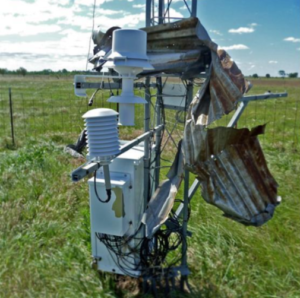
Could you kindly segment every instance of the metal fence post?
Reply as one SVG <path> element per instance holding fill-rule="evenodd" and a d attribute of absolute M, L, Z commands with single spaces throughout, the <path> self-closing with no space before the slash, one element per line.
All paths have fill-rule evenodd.
<path fill-rule="evenodd" d="M 14 147 L 15 145 L 14 130 L 13 115 L 12 101 L 12 97 L 11 88 L 9 88 L 9 97 L 10 113 L 11 131 L 12 143 Z"/>

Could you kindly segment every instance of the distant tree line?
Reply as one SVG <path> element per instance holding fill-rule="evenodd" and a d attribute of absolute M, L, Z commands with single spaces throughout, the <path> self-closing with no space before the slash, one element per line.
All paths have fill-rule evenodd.
<path fill-rule="evenodd" d="M 293 78 L 297 78 L 298 76 L 298 72 L 292 73 L 287 73 L 283 70 L 281 70 L 278 72 L 280 77 L 284 78 L 286 77 Z M 251 76 L 249 77 L 258 78 L 259 78 L 259 75 L 256 73 Z M 271 78 L 271 75 L 267 73 L 265 76 L 267 78 Z"/>
<path fill-rule="evenodd" d="M 39 71 L 27 71 L 25 68 L 21 67 L 16 70 L 9 70 L 5 68 L 0 68 L 0 75 L 8 74 L 12 75 L 16 74 L 17 75 L 22 75 L 24 76 L 28 74 L 39 75 L 64 75 L 71 74 L 71 75 L 75 74 L 79 74 L 90 73 L 86 71 L 81 71 L 77 70 L 69 71 L 65 68 L 57 71 L 54 71 L 50 69 L 46 69 Z M 293 73 L 287 73 L 283 70 L 280 70 L 278 73 L 280 77 L 284 78 L 287 77 L 291 78 L 295 78 L 299 77 L 297 72 Z M 258 78 L 260 76 L 256 73 L 249 77 Z M 271 75 L 267 73 L 265 76 L 267 78 L 271 78 Z"/>
<path fill-rule="evenodd" d="M 50 69 L 46 69 L 39 71 L 29 71 L 22 67 L 21 67 L 16 70 L 9 70 L 5 68 L 0 68 L 0 75 L 6 75 L 4 74 L 13 75 L 19 75 L 26 76 L 27 74 L 40 75 L 63 75 L 72 74 L 70 75 L 77 74 L 87 73 L 89 72 L 77 70 L 69 71 L 66 69 L 65 68 L 57 71 L 54 71 Z"/>
<path fill-rule="evenodd" d="M 296 78 L 298 77 L 298 73 L 297 72 L 293 73 L 289 73 L 289 74 L 284 71 L 285 70 L 280 70 L 279 73 L 279 75 L 283 78 L 287 77 L 292 78 Z"/>

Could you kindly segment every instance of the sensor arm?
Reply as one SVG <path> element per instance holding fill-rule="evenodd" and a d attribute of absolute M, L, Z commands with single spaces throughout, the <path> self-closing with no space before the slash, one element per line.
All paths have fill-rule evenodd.
<path fill-rule="evenodd" d="M 75 170 L 71 173 L 71 177 L 73 182 L 77 182 L 84 178 L 90 174 L 93 173 L 101 167 L 101 164 L 100 164 L 94 160 L 91 160 L 86 163 L 82 165 Z M 119 153 L 114 156 L 116 157 L 126 152 L 143 141 L 147 138 L 149 138 L 153 136 L 155 132 L 162 130 L 165 126 L 162 124 L 158 126 L 157 126 L 153 129 L 141 135 L 135 139 L 129 142 L 121 148 Z"/>

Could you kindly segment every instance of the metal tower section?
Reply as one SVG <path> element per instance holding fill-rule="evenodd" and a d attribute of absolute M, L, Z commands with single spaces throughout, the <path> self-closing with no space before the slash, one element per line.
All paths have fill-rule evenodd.
<path fill-rule="evenodd" d="M 177 20 L 181 20 L 183 18 L 173 17 L 172 17 L 171 13 L 171 9 L 173 2 L 172 0 L 146 0 L 146 27 L 158 25 L 157 24 L 169 23 Z M 186 7 L 189 13 L 189 17 L 196 17 L 197 15 L 197 0 L 193 0 L 189 1 L 185 0 L 182 0 L 182 2 Z"/>
<path fill-rule="evenodd" d="M 180 283 L 180 287 L 183 291 L 185 285 L 189 286 L 188 283 L 187 277 L 189 273 L 187 262 L 187 244 L 186 240 L 187 236 L 187 224 L 189 216 L 188 211 L 189 202 L 199 185 L 198 181 L 194 182 L 190 190 L 189 187 L 189 173 L 186 169 L 184 172 L 184 182 L 183 199 L 181 204 L 176 212 L 177 217 L 182 216 L 183 221 L 182 228 L 182 235 L 184 239 L 181 250 L 182 250 L 181 263 L 179 269 L 181 276 Z M 172 4 L 172 0 L 146 0 L 146 27 L 149 27 L 181 20 L 184 18 L 172 17 L 171 12 Z M 157 90 L 155 107 L 156 115 L 156 126 L 166 125 L 165 120 L 162 115 L 164 110 L 163 105 L 163 88 L 164 84 L 161 76 L 156 76 L 156 86 Z M 155 133 L 156 152 L 154 178 L 153 180 L 154 190 L 158 188 L 160 179 L 161 155 L 162 131 L 160 130 Z M 150 147 L 149 140 L 147 138 L 144 144 L 145 153 L 144 162 L 145 160 L 144 177 L 144 196 L 146 203 L 149 199 L 151 195 L 151 191 L 149 188 L 150 181 L 149 170 L 149 157 Z M 150 109 L 151 98 L 149 85 L 150 87 L 150 77 L 145 78 L 145 98 L 147 102 L 145 106 L 145 113 L 144 115 L 145 121 L 144 125 L 146 133 L 149 129 Z M 189 13 L 188 17 L 196 17 L 197 13 L 197 0 L 182 0 Z M 191 78 L 186 85 L 186 92 L 185 107 L 188 107 L 193 98 L 193 79 Z M 144 277 L 144 286 L 146 281 Z"/>
<path fill-rule="evenodd" d="M 164 24 L 176 21 L 182 20 L 184 18 L 172 17 L 171 12 L 172 4 L 174 4 L 172 0 L 146 0 L 146 27 L 150 27 L 155 26 L 160 24 Z M 163 124 L 162 113 L 162 92 L 164 84 L 161 76 L 156 76 L 157 98 L 155 106 L 156 114 L 156 126 Z M 160 179 L 160 154 L 159 150 L 162 139 L 162 132 L 158 131 L 155 136 L 157 150 L 156 151 L 155 173 L 154 176 L 154 189 L 157 189 Z M 189 13 L 188 17 L 196 17 L 197 13 L 197 0 L 182 0 L 182 4 L 185 5 Z M 150 103 L 150 97 L 148 96 L 150 93 L 148 86 L 150 85 L 150 77 L 145 78 L 146 94 L 145 98 L 147 102 L 145 109 L 145 119 L 150 119 L 150 111 L 149 107 Z M 186 96 L 186 106 L 189 106 L 192 100 L 193 94 L 193 82 L 192 77 L 186 85 L 187 98 Z M 149 131 L 149 124 L 147 120 L 145 120 L 145 131 Z M 147 158 L 147 147 L 148 145 L 146 141 L 146 148 L 145 153 Z M 145 170 L 145 178 L 147 181 L 148 175 Z M 147 182 L 145 182 L 145 186 L 147 190 Z M 185 176 L 189 176 L 187 171 Z M 145 193 L 145 198 L 149 195 Z"/>

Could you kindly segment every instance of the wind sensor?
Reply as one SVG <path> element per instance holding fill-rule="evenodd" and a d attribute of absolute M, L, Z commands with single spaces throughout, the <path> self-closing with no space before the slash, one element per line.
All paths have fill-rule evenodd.
<path fill-rule="evenodd" d="M 105 64 L 106 67 L 114 69 L 119 74 L 122 79 L 122 92 L 120 96 L 113 96 L 109 98 L 108 102 L 115 103 L 119 103 L 119 121 L 121 125 L 130 126 L 134 126 L 134 104 L 144 104 L 146 103 L 145 99 L 134 95 L 134 79 L 136 79 L 136 75 L 140 73 L 145 69 L 149 70 L 153 68 L 149 61 L 147 54 L 147 35 L 145 31 L 130 29 L 117 29 L 113 33 L 112 53 L 109 55 L 108 60 Z"/>

